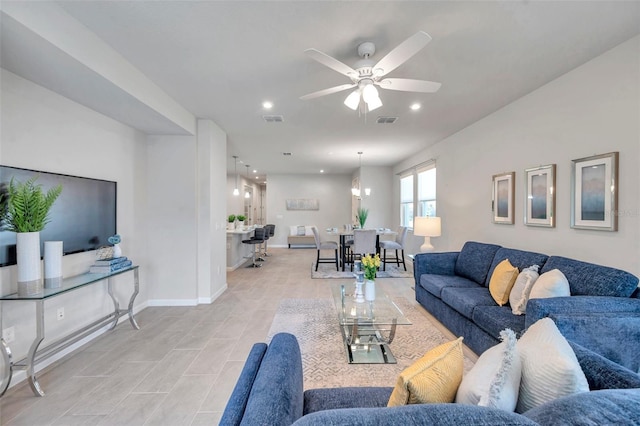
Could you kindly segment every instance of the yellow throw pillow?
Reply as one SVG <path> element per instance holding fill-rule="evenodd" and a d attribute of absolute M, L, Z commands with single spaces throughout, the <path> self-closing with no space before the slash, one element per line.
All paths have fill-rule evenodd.
<path fill-rule="evenodd" d="M 508 302 L 511 290 L 518 276 L 519 272 L 518 268 L 511 265 L 508 259 L 505 259 L 496 266 L 490 280 L 489 286 L 490 294 L 499 306 L 502 306 Z"/>
<path fill-rule="evenodd" d="M 454 341 L 443 344 L 431 350 L 413 364 L 401 372 L 388 402 L 388 407 L 422 403 L 449 403 L 453 402 L 462 379 L 464 367 L 463 363 L 462 336 Z"/>

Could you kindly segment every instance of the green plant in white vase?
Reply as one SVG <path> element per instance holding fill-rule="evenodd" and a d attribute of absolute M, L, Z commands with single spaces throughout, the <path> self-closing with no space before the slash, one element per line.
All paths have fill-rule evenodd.
<path fill-rule="evenodd" d="M 362 208 L 358 208 L 356 218 L 359 224 L 361 229 L 364 229 L 365 224 L 369 213 L 368 209 Z"/>
<path fill-rule="evenodd" d="M 36 183 L 37 176 L 24 182 L 17 182 L 12 178 L 8 186 L 3 189 L 0 221 L 3 230 L 16 232 L 18 275 L 19 291 L 21 284 L 37 291 L 40 284 L 41 275 L 40 260 L 40 241 L 39 234 L 50 220 L 49 213 L 52 206 L 62 191 L 61 184 L 43 193 L 42 186 Z"/>
<path fill-rule="evenodd" d="M 243 225 L 245 225 L 246 216 L 242 215 L 237 215 L 237 220 Z"/>

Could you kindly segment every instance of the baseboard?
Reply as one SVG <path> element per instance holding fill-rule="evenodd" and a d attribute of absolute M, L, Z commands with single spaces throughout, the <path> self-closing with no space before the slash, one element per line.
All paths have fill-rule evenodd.
<path fill-rule="evenodd" d="M 225 285 L 214 294 L 210 297 L 202 298 L 198 298 L 198 303 L 201 304 L 210 304 L 212 303 L 226 291 L 228 287 L 228 286 L 225 282 Z"/>
<path fill-rule="evenodd" d="M 200 299 L 153 299 L 148 301 L 148 306 L 155 306 L 153 307 L 162 306 L 197 306 Z"/>

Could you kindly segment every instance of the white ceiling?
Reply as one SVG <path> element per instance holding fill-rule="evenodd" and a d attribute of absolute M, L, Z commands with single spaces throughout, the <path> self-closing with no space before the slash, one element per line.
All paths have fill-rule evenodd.
<path fill-rule="evenodd" d="M 262 173 L 351 173 L 358 165 L 358 151 L 363 151 L 362 165 L 392 165 L 443 139 L 626 40 L 640 33 L 640 3 L 611 1 L 507 1 L 503 2 L 421 1 L 57 1 L 64 10 L 98 36 L 195 116 L 214 120 L 228 135 L 229 168 L 233 170 L 233 154 Z M 430 80 L 443 83 L 441 89 L 433 95 L 381 90 L 384 106 L 364 117 L 341 104 L 349 91 L 303 102 L 299 97 L 308 93 L 349 82 L 347 78 L 307 57 L 303 50 L 314 47 L 351 66 L 358 60 L 356 50 L 359 43 L 372 40 L 377 46 L 376 61 L 418 30 L 428 32 L 433 39 L 422 51 L 387 76 Z M 116 94 L 104 99 L 104 113 L 123 106 L 123 96 Z M 375 124 L 377 116 L 398 116 L 395 125 Z M 265 123 L 262 114 L 284 115 L 284 123 Z M 134 126 L 153 134 L 153 120 Z M 266 99 L 276 104 L 271 111 L 264 111 L 260 105 Z M 10 62 L 3 41 L 3 66 L 11 70 Z M 421 102 L 422 108 L 416 112 L 408 110 L 412 102 Z M 607 84 L 605 76 L 594 84 Z M 292 152 L 292 157 L 283 157 L 282 152 Z M 158 133 L 166 133 L 168 129 L 158 127 Z"/>

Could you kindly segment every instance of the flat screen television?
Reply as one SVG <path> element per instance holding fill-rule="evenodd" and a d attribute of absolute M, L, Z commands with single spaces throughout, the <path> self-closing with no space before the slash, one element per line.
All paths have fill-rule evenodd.
<path fill-rule="evenodd" d="M 42 257 L 44 241 L 63 241 L 63 254 L 70 254 L 93 250 L 108 244 L 107 238 L 116 234 L 116 218 L 117 182 L 31 170 L 7 166 L 0 166 L 0 191 L 5 191 L 12 178 L 18 181 L 24 181 L 37 176 L 36 184 L 41 185 L 44 192 L 61 183 L 63 189 L 50 211 L 50 221 L 41 232 L 40 239 Z M 7 231 L 0 231 L 0 267 L 16 264 L 16 233 Z"/>

